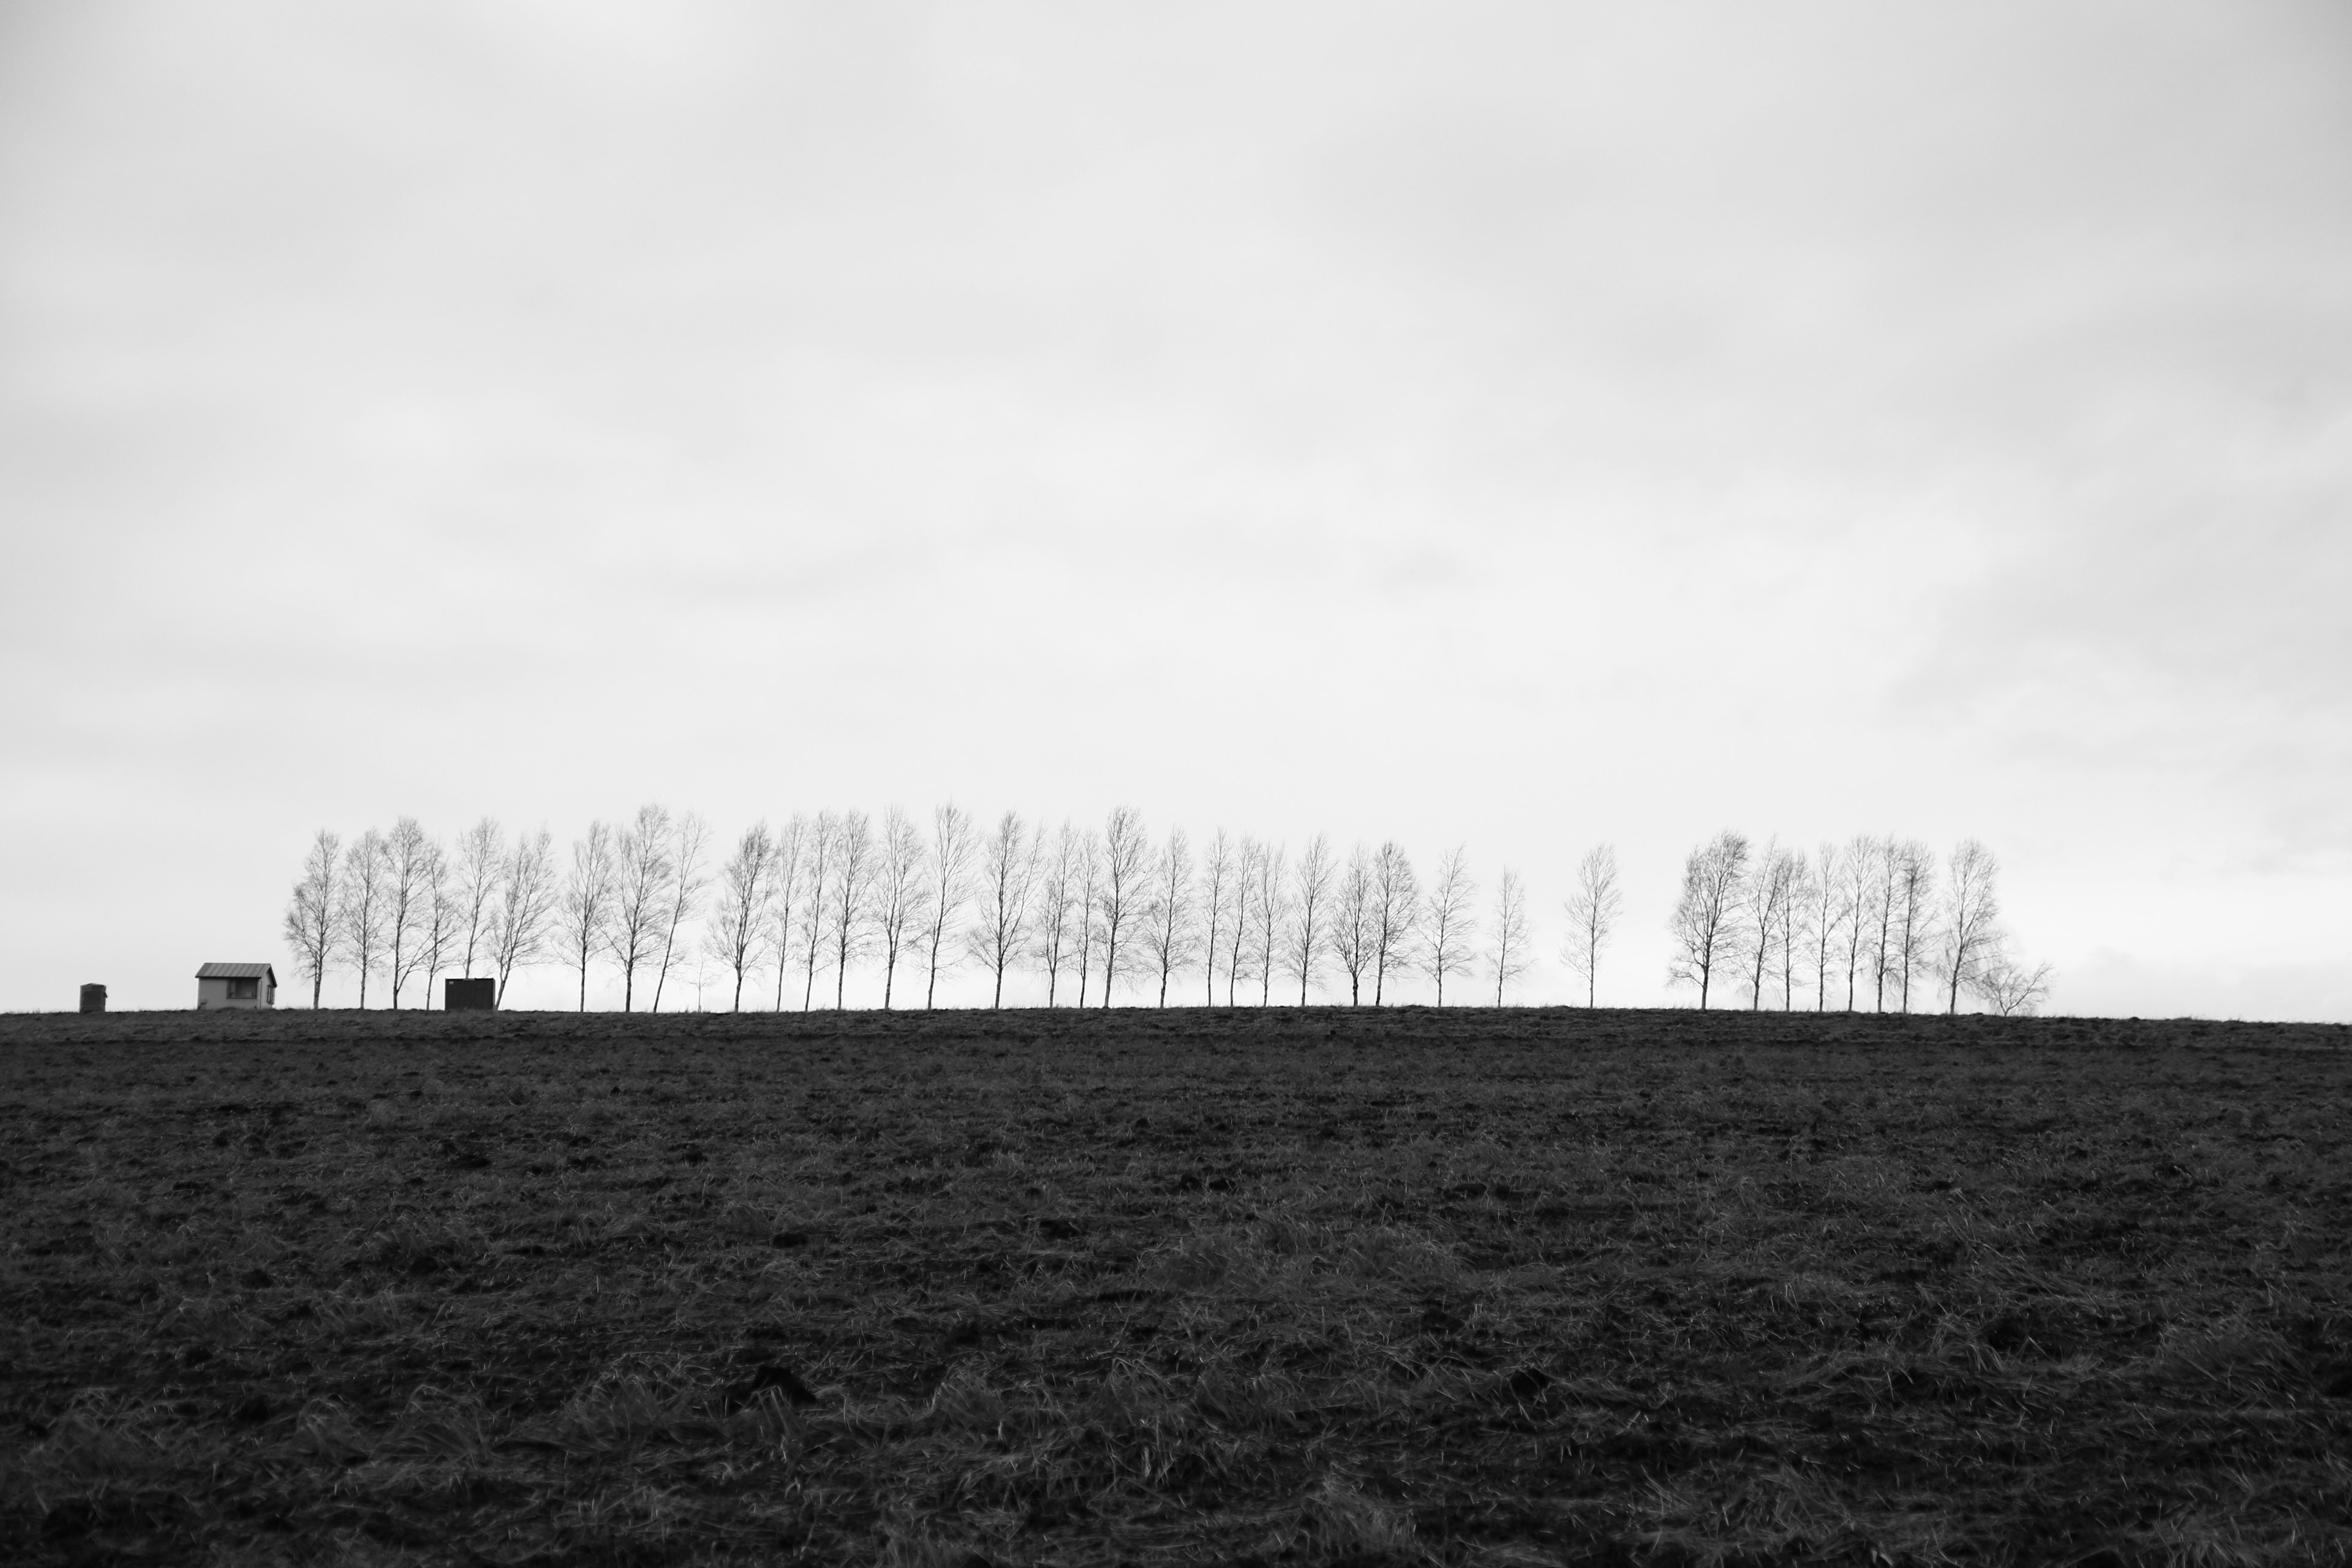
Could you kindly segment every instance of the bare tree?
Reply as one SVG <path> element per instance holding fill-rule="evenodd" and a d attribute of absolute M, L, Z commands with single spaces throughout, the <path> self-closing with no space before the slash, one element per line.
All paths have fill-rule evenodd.
<path fill-rule="evenodd" d="M 1612 845 L 1602 844 L 1588 851 L 1579 862 L 1575 889 L 1564 905 L 1569 927 L 1561 954 L 1570 969 L 1588 982 L 1588 1008 L 1597 1005 L 1597 971 L 1600 953 L 1616 930 L 1622 913 L 1622 899 L 1618 864 Z"/>
<path fill-rule="evenodd" d="M 342 950 L 349 954 L 359 975 L 359 1007 L 365 1009 L 368 979 L 384 956 L 387 913 L 387 847 L 383 835 L 370 827 L 346 849 L 341 883 L 341 920 Z"/>
<path fill-rule="evenodd" d="M 891 1007 L 896 966 L 902 953 L 926 924 L 926 889 L 924 879 L 924 847 L 921 835 L 906 813 L 895 805 L 887 809 L 875 887 L 875 926 L 882 944 L 885 968 L 884 1010 Z"/>
<path fill-rule="evenodd" d="M 1222 826 L 1213 835 L 1202 858 L 1201 910 L 1203 920 L 1204 1005 L 1214 1005 L 1217 971 L 1236 922 L 1233 917 L 1239 887 L 1239 863 L 1234 845 Z M 1233 986 L 1231 963 L 1227 966 L 1229 1006 Z"/>
<path fill-rule="evenodd" d="M 771 880 L 775 866 L 775 846 L 764 820 L 745 832 L 719 871 L 717 900 L 706 935 L 707 946 L 733 976 L 732 1010 L 740 1012 L 743 984 L 761 961 L 773 894 Z"/>
<path fill-rule="evenodd" d="M 1706 1008 L 1713 973 L 1733 949 L 1734 927 L 1749 854 L 1749 844 L 1744 836 L 1727 829 L 1687 857 L 1682 891 L 1668 923 L 1675 948 L 1668 972 L 1669 984 L 1694 984 L 1698 987 L 1700 1010 Z"/>
<path fill-rule="evenodd" d="M 1271 980 L 1278 960 L 1282 932 L 1287 929 L 1289 911 L 1288 882 L 1286 874 L 1286 849 L 1281 846 L 1261 846 L 1254 869 L 1250 914 L 1253 928 L 1252 960 L 1261 984 L 1260 1006 L 1270 1005 Z"/>
<path fill-rule="evenodd" d="M 1848 882 L 1843 858 L 1836 846 L 1824 841 L 1817 849 L 1813 866 L 1807 880 L 1807 925 L 1815 973 L 1817 1012 L 1825 1012 L 1831 968 L 1840 935 L 1849 930 L 1849 908 L 1843 892 Z"/>
<path fill-rule="evenodd" d="M 844 831 L 844 821 L 830 811 L 820 810 L 808 829 L 803 857 L 805 866 L 801 894 L 803 908 L 800 930 L 804 967 L 803 1012 L 813 1007 L 814 977 L 824 960 L 835 912 L 832 901 L 836 890 L 838 857 Z M 779 1007 L 781 1011 L 782 980 L 779 976 Z"/>
<path fill-rule="evenodd" d="M 1103 1007 L 1112 1005 L 1114 986 L 1122 966 L 1122 936 L 1132 935 L 1132 924 L 1150 897 L 1150 847 L 1139 813 L 1125 805 L 1113 808 L 1106 823 L 1101 860 L 1101 882 L 1098 894 L 1103 949 Z"/>
<path fill-rule="evenodd" d="M 433 1005 L 434 981 L 449 962 L 463 915 L 451 882 L 451 869 L 446 851 L 437 842 L 429 845 L 423 899 L 424 910 L 418 928 L 415 961 L 424 976 L 425 1009 Z"/>
<path fill-rule="evenodd" d="M 1794 889 L 1794 875 L 1801 863 L 1775 841 L 1769 841 L 1756 860 L 1752 873 L 1741 882 L 1735 910 L 1733 938 L 1747 970 L 1751 995 L 1751 1010 L 1760 1010 L 1766 980 L 1785 955 L 1786 917 Z"/>
<path fill-rule="evenodd" d="M 1957 1014 L 1958 998 L 1963 987 L 1973 990 L 1979 974 L 2000 952 L 2001 940 L 1997 884 L 1998 862 L 1990 850 L 1979 840 L 1963 839 L 1952 852 L 1941 927 L 1941 942 L 1938 968 L 1948 986 L 1948 1013 Z"/>
<path fill-rule="evenodd" d="M 1150 879 L 1142 938 L 1148 954 L 1158 971 L 1159 1005 L 1165 1007 L 1171 977 L 1192 963 L 1198 937 L 1192 861 L 1187 836 L 1181 827 L 1171 827 Z"/>
<path fill-rule="evenodd" d="M 1875 1011 L 1884 1012 L 1887 982 L 1896 967 L 1901 847 L 1892 836 L 1874 842 L 1865 917 L 1875 930 L 1873 960 Z"/>
<path fill-rule="evenodd" d="M 619 875 L 614 831 L 600 821 L 593 821 L 584 838 L 574 843 L 562 904 L 560 933 L 579 976 L 579 1010 L 584 1013 L 586 979 L 593 956 L 611 943 L 611 928 Z"/>
<path fill-rule="evenodd" d="M 559 890 L 551 836 L 544 826 L 534 836 L 519 835 L 513 850 L 501 858 L 502 870 L 490 940 L 498 985 L 496 999 L 500 1007 L 512 974 L 542 960 L 548 935 L 558 909 Z"/>
<path fill-rule="evenodd" d="M 1299 982 L 1299 1005 L 1306 1006 L 1310 984 L 1319 976 L 1321 958 L 1327 941 L 1336 867 L 1326 837 L 1319 834 L 1310 840 L 1292 873 L 1290 923 L 1285 937 L 1283 957 L 1285 970 Z"/>
<path fill-rule="evenodd" d="M 1522 976 L 1529 965 L 1532 956 L 1524 887 L 1515 871 L 1506 868 L 1498 878 L 1494 912 L 1494 932 L 1489 956 L 1496 983 L 1496 1006 L 1504 1005 L 1507 985 Z"/>
<path fill-rule="evenodd" d="M 693 917 L 708 879 L 702 868 L 709 834 L 709 822 L 697 812 L 688 811 L 676 819 L 668 852 L 670 880 L 662 897 L 667 917 L 652 1010 L 658 1013 L 666 983 L 677 952 L 678 932 L 684 921 Z M 697 1010 L 701 1010 L 698 989 Z"/>
<path fill-rule="evenodd" d="M 304 858 L 301 874 L 295 883 L 284 918 L 284 935 L 297 956 L 297 973 L 309 979 L 312 988 L 311 1007 L 320 1007 L 324 976 L 341 951 L 342 932 L 341 919 L 341 838 L 323 827 L 317 832 Z"/>
<path fill-rule="evenodd" d="M 1895 848 L 1895 953 L 1900 984 L 1900 1007 L 1907 1015 L 1913 973 L 1930 968 L 1936 946 L 1934 888 L 1937 867 L 1931 848 L 1917 840 L 1904 840 Z"/>
<path fill-rule="evenodd" d="M 851 962 L 863 954 L 870 939 L 872 891 L 879 869 L 870 821 L 862 811 L 851 810 L 840 816 L 834 850 L 833 889 L 827 898 L 830 943 L 836 982 L 836 1011 L 845 1006 L 845 976 Z"/>
<path fill-rule="evenodd" d="M 1872 895 L 1879 885 L 1878 868 L 1884 851 L 1881 840 L 1867 835 L 1857 835 L 1849 841 L 1843 858 L 1840 900 L 1842 922 L 1845 928 L 1846 1012 L 1855 1012 L 1858 998 L 1857 981 L 1863 961 L 1870 951 L 1869 932 L 1873 923 Z"/>
<path fill-rule="evenodd" d="M 400 816 L 383 841 L 384 898 L 384 925 L 392 1011 L 399 1009 L 402 991 L 419 967 L 421 955 L 415 951 L 420 924 L 426 911 L 427 879 L 435 847 L 415 816 Z"/>
<path fill-rule="evenodd" d="M 1466 847 L 1458 846 L 1442 859 L 1429 898 L 1422 965 L 1435 984 L 1437 1005 L 1444 1005 L 1444 989 L 1446 978 L 1466 976 L 1473 972 L 1476 935 L 1474 903 L 1477 886 L 1467 870 Z"/>
<path fill-rule="evenodd" d="M 1349 980 L 1350 1006 L 1360 1005 L 1360 980 L 1373 963 L 1376 947 L 1374 876 L 1370 854 L 1359 843 L 1339 873 L 1327 932 L 1328 950 Z"/>
<path fill-rule="evenodd" d="M 1782 851 L 1789 887 L 1780 901 L 1775 939 L 1784 1013 L 1793 1009 L 1794 981 L 1801 951 L 1809 939 L 1811 900 L 1811 874 L 1804 856 L 1793 850 Z"/>
<path fill-rule="evenodd" d="M 1071 955 L 1074 921 L 1084 921 L 1079 910 L 1083 879 L 1081 841 L 1077 831 L 1066 820 L 1055 835 L 1050 851 L 1040 853 L 1032 955 L 1034 963 L 1045 973 L 1048 983 L 1046 1006 L 1055 1006 L 1061 974 Z"/>
<path fill-rule="evenodd" d="M 1079 984 L 1077 1005 L 1082 1010 L 1087 1005 L 1093 954 L 1099 942 L 1099 900 L 1104 847 L 1098 831 L 1087 828 L 1078 842 L 1076 864 L 1076 969 Z"/>
<path fill-rule="evenodd" d="M 1223 942 L 1225 953 L 1226 1003 L 1229 1008 L 1237 1005 L 1238 987 L 1244 979 L 1256 977 L 1254 944 L 1251 940 L 1252 889 L 1266 855 L 1266 847 L 1246 835 L 1238 840 L 1234 855 L 1231 913 Z"/>
<path fill-rule="evenodd" d="M 1419 880 L 1403 848 L 1392 839 L 1382 843 L 1375 859 L 1373 910 L 1373 966 L 1376 1006 L 1384 1005 L 1385 978 L 1391 968 L 1403 969 L 1408 950 L 1419 928 L 1421 913 Z"/>
<path fill-rule="evenodd" d="M 471 978 L 478 945 L 486 940 L 496 924 L 496 900 L 506 860 L 502 831 L 496 820 L 485 816 L 457 838 L 454 892 L 459 905 L 463 933 L 462 954 L 463 977 Z"/>
<path fill-rule="evenodd" d="M 633 1011 L 635 976 L 640 967 L 651 963 L 669 917 L 664 900 L 671 879 L 670 849 L 671 820 L 666 807 L 651 803 L 640 806 L 633 821 L 607 838 L 611 863 L 610 888 L 603 915 L 608 948 L 624 978 L 624 1011 Z M 572 890 L 580 890 L 576 874 Z M 580 865 L 575 852 L 575 874 Z"/>
<path fill-rule="evenodd" d="M 1027 937 L 1032 897 L 1038 872 L 1039 847 L 1016 811 L 1007 810 L 980 847 L 975 918 L 964 935 L 965 951 L 990 969 L 992 979 L 991 1008 L 1000 1008 L 1006 971 L 1017 961 Z"/>
<path fill-rule="evenodd" d="M 951 952 L 942 955 L 950 927 L 968 901 L 971 868 L 978 847 L 970 814 L 950 803 L 935 808 L 932 836 L 929 847 L 929 893 L 928 923 L 923 934 L 927 963 L 926 1009 L 935 1006 L 936 983 L 944 967 L 950 967 L 955 960 Z"/>
<path fill-rule="evenodd" d="M 815 916 L 822 878 L 809 876 L 807 864 L 820 833 L 803 814 L 796 813 L 771 835 L 772 862 L 768 875 L 770 934 L 767 941 L 775 973 L 774 1011 L 782 1011 L 786 982 L 795 951 L 814 952 L 822 921 Z M 803 1010 L 807 1011 L 813 995 L 813 965 L 804 981 Z"/>
<path fill-rule="evenodd" d="M 2047 998 L 2054 973 L 2050 963 L 2041 963 L 2029 969 L 2004 952 L 1995 952 L 1980 968 L 1970 987 L 1991 1012 L 2002 1016 L 2033 1015 Z"/>

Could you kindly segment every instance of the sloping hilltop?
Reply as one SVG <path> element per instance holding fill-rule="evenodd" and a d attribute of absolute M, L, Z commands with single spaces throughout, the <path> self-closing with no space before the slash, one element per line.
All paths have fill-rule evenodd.
<path fill-rule="evenodd" d="M 2336 1026 L 1418 1008 L 762 1016 L 157 1014 L 0 1018 L 0 1559 L 80 1561 L 1179 1563 L 2344 1562 L 2352 1538 L 2351 1037 Z"/>

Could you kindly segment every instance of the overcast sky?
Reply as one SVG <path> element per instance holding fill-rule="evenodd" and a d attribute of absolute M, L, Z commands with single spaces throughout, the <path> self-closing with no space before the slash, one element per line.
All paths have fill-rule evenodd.
<path fill-rule="evenodd" d="M 1462 841 L 1485 882 L 1507 864 L 1528 879 L 1547 952 L 1577 856 L 1613 841 L 1632 895 L 1602 1000 L 1666 1001 L 1664 916 L 1687 848 L 1725 826 L 1806 846 L 1866 830 L 1991 845 L 2020 950 L 2057 963 L 2062 1011 L 2352 1018 L 2352 12 L 2336 4 L 943 5 L 54 4 L 0 5 L 0 1009 L 70 1006 L 81 981 L 110 983 L 116 1005 L 185 1005 L 200 960 L 289 960 L 278 920 L 308 836 L 417 816 L 446 835 L 484 813 L 569 837 L 655 798 L 728 832 L 800 809 L 935 803 L 1092 820 L 1124 802 L 1159 827 L 1401 839 L 1425 863 Z M 1521 994 L 1561 999 L 1571 983 L 1547 963 Z M 550 967 L 517 994 L 559 1002 L 569 983 Z"/>

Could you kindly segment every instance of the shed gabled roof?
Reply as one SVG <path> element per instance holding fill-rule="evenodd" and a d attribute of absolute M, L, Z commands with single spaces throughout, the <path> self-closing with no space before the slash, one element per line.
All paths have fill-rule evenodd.
<path fill-rule="evenodd" d="M 194 976 L 199 979 L 268 979 L 274 988 L 276 982 L 271 964 L 257 963 L 229 963 L 207 962 L 201 966 Z"/>

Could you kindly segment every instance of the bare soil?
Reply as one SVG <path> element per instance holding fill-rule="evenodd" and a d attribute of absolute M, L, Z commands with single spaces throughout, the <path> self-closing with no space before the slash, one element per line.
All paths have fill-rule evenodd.
<path fill-rule="evenodd" d="M 0 1017 L 0 1558 L 10 1562 L 1183 1563 L 2341 1563 L 2352 1560 L 2352 1031 L 2332 1026 L 1415 1008 L 642 1016 L 274 1012 Z"/>

